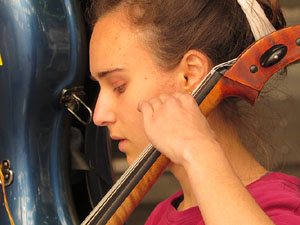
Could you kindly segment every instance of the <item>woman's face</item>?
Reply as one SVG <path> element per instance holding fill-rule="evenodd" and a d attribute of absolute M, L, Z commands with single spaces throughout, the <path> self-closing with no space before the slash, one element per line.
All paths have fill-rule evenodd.
<path fill-rule="evenodd" d="M 110 132 L 111 139 L 119 140 L 119 149 L 126 154 L 128 163 L 131 164 L 146 146 L 149 142 L 144 132 L 143 122 L 141 113 L 137 109 L 139 101 L 147 100 L 162 93 L 172 93 L 176 91 L 180 91 L 179 78 L 176 74 L 176 69 L 168 72 L 162 70 L 155 62 L 152 53 L 148 50 L 141 38 L 143 35 L 138 29 L 129 24 L 125 15 L 122 11 L 107 14 L 96 23 L 90 42 L 90 70 L 92 75 L 99 83 L 101 88 L 96 105 L 93 119 L 95 124 L 99 126 L 107 126 Z"/>

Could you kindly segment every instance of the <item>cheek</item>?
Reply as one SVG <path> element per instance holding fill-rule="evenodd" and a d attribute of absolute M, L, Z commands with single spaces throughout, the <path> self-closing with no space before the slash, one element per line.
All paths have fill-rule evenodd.
<path fill-rule="evenodd" d="M 135 151 L 140 153 L 143 149 L 149 142 L 144 131 L 143 118 L 141 113 L 137 109 L 137 105 L 139 101 L 136 101 L 136 99 L 132 99 L 127 102 L 126 101 L 127 106 L 131 106 L 126 108 L 124 107 L 120 107 L 120 110 L 122 110 L 122 118 L 120 118 L 120 122 L 122 123 L 122 128 L 124 133 L 126 133 L 126 137 L 130 139 L 131 143 L 134 144 Z"/>
<path fill-rule="evenodd" d="M 150 79 L 150 77 L 143 77 L 142 79 L 136 80 L 131 82 L 130 86 L 127 87 L 127 91 L 122 96 L 119 107 L 117 111 L 122 113 L 119 115 L 122 122 L 124 131 L 129 135 L 131 139 L 134 143 L 137 148 L 140 148 L 136 151 L 142 151 L 144 147 L 146 147 L 149 142 L 144 131 L 143 119 L 141 112 L 139 112 L 137 108 L 140 101 L 148 100 L 154 97 L 156 97 L 163 93 L 168 93 L 170 94 L 176 91 L 176 86 L 174 81 L 160 78 L 156 79 Z"/>
<path fill-rule="evenodd" d="M 131 134 L 135 133 L 135 135 L 140 134 L 138 133 L 143 133 L 143 120 L 141 112 L 139 112 L 137 108 L 140 101 L 140 100 L 136 98 L 138 96 L 133 97 L 134 95 L 129 96 L 124 96 L 124 101 L 118 106 L 118 110 L 117 111 L 122 113 L 119 113 L 119 120 L 122 124 L 124 130 L 127 134 Z"/>

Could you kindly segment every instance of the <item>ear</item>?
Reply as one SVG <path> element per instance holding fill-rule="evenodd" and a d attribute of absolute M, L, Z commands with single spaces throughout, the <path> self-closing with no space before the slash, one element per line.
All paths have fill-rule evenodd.
<path fill-rule="evenodd" d="M 212 66 L 212 64 L 210 60 L 205 54 L 200 51 L 196 50 L 189 50 L 184 56 L 180 62 L 181 72 L 180 74 L 183 87 L 183 89 L 187 92 L 192 92 L 204 78 L 209 71 L 211 70 Z"/>

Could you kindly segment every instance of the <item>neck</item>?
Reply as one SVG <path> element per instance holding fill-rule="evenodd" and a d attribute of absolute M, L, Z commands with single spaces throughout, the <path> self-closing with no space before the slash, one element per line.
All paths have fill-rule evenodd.
<path fill-rule="evenodd" d="M 197 206 L 197 203 L 194 196 L 189 182 L 188 177 L 183 167 L 181 166 L 176 165 L 172 163 L 168 166 L 170 170 L 179 182 L 182 190 L 183 192 L 184 198 L 182 202 L 179 205 L 177 209 L 178 211 L 182 211 L 192 207 Z"/>
<path fill-rule="evenodd" d="M 234 171 L 241 181 L 245 186 L 249 184 L 263 176 L 267 171 L 248 151 L 244 146 L 237 131 L 236 126 L 229 120 L 224 120 L 222 114 L 219 110 L 215 110 L 208 118 L 208 122 L 214 131 L 221 146 L 226 156 Z"/>
<path fill-rule="evenodd" d="M 244 186 L 248 185 L 258 179 L 262 176 L 267 173 L 267 170 L 262 166 L 256 160 L 246 149 L 242 144 L 240 140 L 239 136 L 233 124 L 221 122 L 214 115 L 213 119 L 208 119 L 212 128 L 216 128 L 218 129 L 213 129 L 217 136 L 220 144 L 226 156 L 234 171 L 244 185 Z M 188 177 L 183 167 L 173 164 L 171 164 L 169 168 L 179 182 L 183 191 L 184 196 L 184 200 L 180 204 L 177 211 L 181 211 L 192 207 L 197 205 L 189 182 Z"/>

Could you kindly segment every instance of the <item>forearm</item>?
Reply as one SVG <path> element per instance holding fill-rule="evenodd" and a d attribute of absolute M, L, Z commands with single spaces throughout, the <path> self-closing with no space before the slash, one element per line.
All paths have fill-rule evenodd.
<path fill-rule="evenodd" d="M 271 219 L 267 216 L 255 201 L 232 169 L 221 149 L 214 148 L 207 153 L 206 157 L 198 157 L 194 155 L 192 157 L 186 156 L 184 161 L 184 167 L 188 175 L 193 192 L 206 224 L 208 225 L 233 224 L 241 224 L 245 225 L 262 224 L 266 225 L 270 224 L 274 224 Z"/>
<path fill-rule="evenodd" d="M 246 163 L 250 160 L 249 156 L 242 156 L 243 148 L 240 146 L 238 136 L 231 123 L 226 121 L 217 113 L 213 114 L 211 121 L 215 121 L 215 128 L 219 128 L 213 132 L 204 116 L 203 116 L 193 98 L 188 95 L 178 94 L 173 96 L 165 95 L 151 101 L 140 103 L 139 108 L 143 114 L 145 130 L 151 143 L 160 151 L 168 157 L 174 164 L 184 168 L 188 175 L 188 189 L 193 191 L 193 196 L 196 200 L 199 206 L 205 221 L 207 225 L 219 224 L 241 224 L 245 225 L 252 224 L 273 224 L 251 196 L 234 172 L 225 155 L 225 147 L 227 155 L 230 153 L 234 155 L 230 162 Z M 186 184 L 186 177 L 184 177 L 182 182 Z M 240 170 L 244 169 L 244 165 L 240 165 Z M 222 144 L 222 149 L 216 139 Z M 215 131 L 219 131 L 218 136 Z"/>

